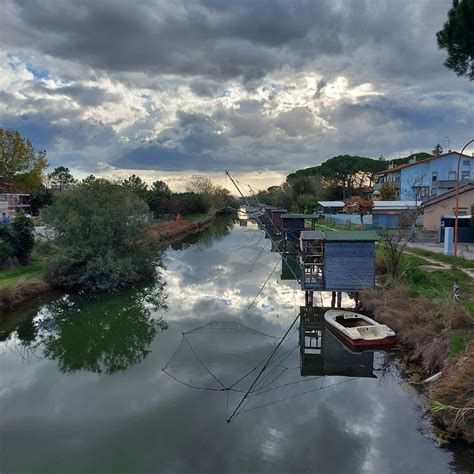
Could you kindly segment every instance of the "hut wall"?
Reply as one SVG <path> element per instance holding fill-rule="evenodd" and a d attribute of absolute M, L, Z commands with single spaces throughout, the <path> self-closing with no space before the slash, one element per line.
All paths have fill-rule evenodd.
<path fill-rule="evenodd" d="M 325 286 L 327 290 L 356 290 L 373 287 L 375 286 L 375 246 L 374 242 L 326 242 L 324 250 L 325 260 Z"/>
<path fill-rule="evenodd" d="M 281 215 L 284 213 L 280 212 L 272 212 L 272 220 L 273 224 L 279 229 L 282 229 L 282 225 L 283 219 L 282 221 Z"/>

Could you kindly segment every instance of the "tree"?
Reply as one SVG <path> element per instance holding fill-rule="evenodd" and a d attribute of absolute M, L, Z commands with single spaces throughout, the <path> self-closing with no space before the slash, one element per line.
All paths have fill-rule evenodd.
<path fill-rule="evenodd" d="M 47 166 L 46 153 L 44 150 L 36 153 L 30 140 L 23 138 L 18 131 L 12 131 L 0 128 L 0 177 L 10 179 L 29 190 L 39 188 L 42 183 L 43 173 Z"/>
<path fill-rule="evenodd" d="M 55 235 L 56 253 L 50 257 L 47 268 L 47 275 L 52 284 L 59 287 L 92 291 L 114 290 L 127 284 L 154 276 L 159 259 L 159 255 L 145 232 L 150 223 L 148 206 L 131 191 L 119 185 L 98 180 L 89 185 L 83 185 L 69 192 L 57 196 L 53 204 L 41 212 L 46 225 L 52 229 Z"/>
<path fill-rule="evenodd" d="M 436 33 L 438 45 L 441 49 L 446 49 L 448 56 L 444 64 L 448 68 L 452 69 L 457 75 L 466 77 L 470 80 L 474 80 L 474 0 L 453 0 L 453 6 L 448 13 L 448 20 L 443 24 L 443 29 Z"/>
<path fill-rule="evenodd" d="M 384 182 L 380 189 L 380 197 L 382 201 L 386 201 L 395 200 L 397 199 L 397 189 L 395 185 L 393 183 L 389 182 Z"/>
<path fill-rule="evenodd" d="M 353 197 L 344 201 L 345 205 L 344 209 L 346 213 L 347 212 L 354 212 L 360 215 L 361 223 L 363 226 L 363 216 L 371 212 L 374 206 L 374 202 L 370 199 L 364 199 L 358 196 L 353 196 Z"/>
<path fill-rule="evenodd" d="M 43 186 L 35 190 L 30 193 L 29 204 L 32 215 L 38 215 L 40 209 L 44 207 L 52 204 L 53 200 L 53 194 Z"/>
<path fill-rule="evenodd" d="M 69 169 L 63 166 L 58 166 L 53 171 L 48 174 L 48 180 L 51 184 L 58 185 L 61 192 L 65 186 L 70 185 L 75 183 L 76 181 L 71 173 Z"/>
<path fill-rule="evenodd" d="M 30 218 L 23 214 L 17 214 L 13 222 L 11 228 L 6 226 L 0 226 L 0 243 L 2 244 L 0 247 L 0 259 L 2 264 L 4 264 L 11 258 L 15 258 L 20 264 L 25 265 L 27 264 L 34 246 L 34 225 Z"/>
<path fill-rule="evenodd" d="M 121 182 L 121 184 L 124 188 L 128 189 L 137 195 L 140 199 L 145 200 L 147 196 L 148 186 L 139 176 L 134 174 L 129 177 Z"/>
<path fill-rule="evenodd" d="M 168 201 L 172 194 L 171 190 L 165 182 L 157 180 L 153 183 L 151 189 L 148 191 L 146 199 L 151 211 L 157 216 L 163 215 L 167 211 L 168 205 Z"/>

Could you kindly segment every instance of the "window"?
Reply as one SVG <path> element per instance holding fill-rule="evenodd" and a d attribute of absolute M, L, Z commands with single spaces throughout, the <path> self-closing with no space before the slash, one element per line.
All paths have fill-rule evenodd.
<path fill-rule="evenodd" d="M 448 180 L 456 180 L 456 173 L 457 175 L 456 171 L 449 171 L 448 176 Z"/>
<path fill-rule="evenodd" d="M 467 208 L 459 208 L 458 211 L 458 216 L 464 216 L 468 215 L 467 212 Z M 456 208 L 453 208 L 453 215 L 457 214 L 456 213 Z"/>
<path fill-rule="evenodd" d="M 419 200 L 417 199 L 428 197 L 430 194 L 430 188 L 427 186 L 422 186 L 414 188 L 414 189 L 416 193 L 416 199 Z"/>
<path fill-rule="evenodd" d="M 462 180 L 463 180 L 470 177 L 470 172 L 468 171 L 463 171 L 462 174 Z"/>
<path fill-rule="evenodd" d="M 438 173 L 435 171 L 433 172 L 432 173 L 432 182 L 436 182 L 437 181 L 437 177 Z"/>
<path fill-rule="evenodd" d="M 437 194 L 437 189 L 438 188 L 434 187 L 431 189 L 431 195 L 434 196 Z"/>
<path fill-rule="evenodd" d="M 470 166 L 470 160 L 463 160 L 463 166 Z"/>

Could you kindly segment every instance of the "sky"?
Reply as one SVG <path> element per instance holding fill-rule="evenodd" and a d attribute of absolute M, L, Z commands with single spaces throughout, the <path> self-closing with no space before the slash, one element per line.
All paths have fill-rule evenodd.
<path fill-rule="evenodd" d="M 17 130 L 32 140 L 36 149 L 46 149 L 50 167 L 68 166 L 78 178 L 93 174 L 118 179 L 135 173 L 150 181 L 163 178 L 174 190 L 181 191 L 192 174 L 204 174 L 231 188 L 223 173 L 228 169 L 240 180 L 260 189 L 282 182 L 293 170 L 316 165 L 335 155 L 349 154 L 389 159 L 420 151 L 431 152 L 436 144 L 458 151 L 474 136 L 474 82 L 459 77 L 442 65 L 447 53 L 437 47 L 435 33 L 442 28 L 452 0 L 235 0 L 1 0 L 0 33 L 0 127 Z"/>

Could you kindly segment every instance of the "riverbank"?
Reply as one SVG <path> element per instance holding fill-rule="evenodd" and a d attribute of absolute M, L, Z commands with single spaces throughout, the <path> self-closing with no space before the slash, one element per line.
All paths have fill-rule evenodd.
<path fill-rule="evenodd" d="M 418 255 L 404 254 L 403 259 L 404 269 L 397 283 L 390 285 L 384 284 L 376 290 L 365 290 L 359 294 L 361 310 L 393 328 L 397 333 L 398 345 L 397 358 L 403 362 L 406 377 L 415 387 L 423 389 L 428 401 L 428 410 L 435 425 L 439 427 L 443 436 L 449 439 L 462 439 L 474 444 L 474 363 L 474 281 L 463 269 L 430 259 L 429 261 Z M 454 301 L 452 290 L 454 282 L 458 282 L 460 291 L 460 301 Z M 380 282 L 385 283 L 386 279 L 379 271 Z M 425 383 L 426 378 L 434 376 L 433 382 Z"/>
<path fill-rule="evenodd" d="M 195 218 L 194 216 L 179 220 L 172 221 L 165 223 L 157 223 L 147 229 L 146 234 L 149 237 L 154 241 L 161 244 L 166 244 L 183 238 L 189 235 L 202 230 L 209 226 L 216 219 L 216 215 L 213 211 L 212 213 Z"/>
<path fill-rule="evenodd" d="M 0 309 L 2 317 L 7 310 L 38 297 L 42 297 L 53 290 L 52 286 L 48 282 L 45 276 L 45 271 L 48 260 L 44 257 L 35 257 L 30 265 L 22 266 L 18 266 L 14 268 L 0 272 Z M 151 226 L 146 232 L 149 237 L 155 242 L 163 246 L 197 232 L 201 231 L 213 223 L 216 218 L 215 212 L 210 214 L 197 216 L 192 215 L 187 219 L 176 221 L 172 221 Z"/>
<path fill-rule="evenodd" d="M 51 287 L 46 280 L 45 276 L 46 258 L 35 257 L 30 264 L 24 266 L 20 266 L 0 272 L 0 310 L 5 311 L 6 308 L 11 308 L 14 306 L 51 291 Z"/>

